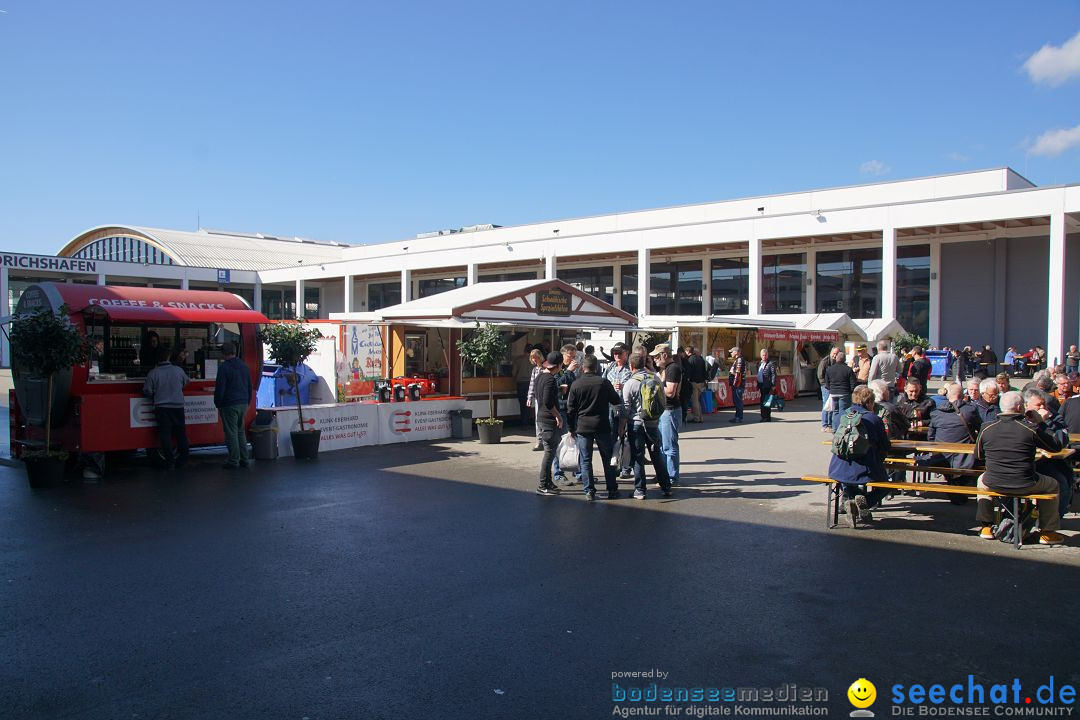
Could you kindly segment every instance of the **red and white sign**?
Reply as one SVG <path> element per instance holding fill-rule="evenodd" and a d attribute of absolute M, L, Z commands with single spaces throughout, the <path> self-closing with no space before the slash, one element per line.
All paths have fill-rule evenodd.
<path fill-rule="evenodd" d="M 835 331 L 818 331 L 791 329 L 778 329 L 758 328 L 757 333 L 758 340 L 775 341 L 821 342 L 833 342 L 839 334 Z"/>
<path fill-rule="evenodd" d="M 774 390 L 776 394 L 787 400 L 793 400 L 796 394 L 794 377 L 790 375 L 778 375 L 777 384 Z M 758 387 L 756 377 L 751 377 L 746 379 L 744 387 L 743 400 L 744 405 L 759 404 L 762 400 L 760 391 Z M 733 407 L 734 403 L 730 385 L 725 379 L 717 384 L 718 407 Z"/>
<path fill-rule="evenodd" d="M 464 408 L 464 399 L 454 400 L 437 400 L 396 403 L 382 403 L 378 405 L 379 413 L 380 444 L 437 439 L 451 437 L 451 428 L 449 414 L 450 410 Z"/>
<path fill-rule="evenodd" d="M 212 395 L 190 395 L 184 397 L 185 409 L 185 425 L 212 424 L 218 423 L 218 412 Z M 154 415 L 152 402 L 146 398 L 130 398 L 130 427 L 134 428 L 149 427 L 156 427 L 156 420 Z"/>
<path fill-rule="evenodd" d="M 379 436 L 377 422 L 379 417 L 376 404 L 351 403 L 347 404 L 313 405 L 303 407 L 304 429 L 321 429 L 320 450 L 334 450 L 378 444 Z M 283 407 L 276 410 L 279 456 L 292 456 L 290 432 L 299 429 L 296 408 Z"/>

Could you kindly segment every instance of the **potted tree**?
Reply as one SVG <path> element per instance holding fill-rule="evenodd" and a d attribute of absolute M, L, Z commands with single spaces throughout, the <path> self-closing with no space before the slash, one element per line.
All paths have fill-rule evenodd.
<path fill-rule="evenodd" d="M 269 349 L 269 355 L 272 360 L 289 371 L 289 383 L 295 392 L 300 430 L 291 431 L 290 436 L 295 459 L 313 459 L 317 458 L 321 432 L 318 428 L 307 429 L 304 422 L 300 397 L 300 380 L 297 368 L 316 350 L 317 340 L 323 336 L 317 328 L 307 326 L 304 318 L 297 318 L 296 322 L 283 322 L 267 326 L 263 332 L 263 338 Z"/>
<path fill-rule="evenodd" d="M 16 377 L 28 379 L 31 387 L 36 385 L 45 392 L 28 405 L 44 406 L 44 446 L 23 449 L 21 455 L 26 467 L 29 482 L 32 487 L 44 487 L 54 483 L 62 478 L 69 453 L 52 448 L 51 433 L 53 424 L 54 382 L 57 375 L 86 360 L 88 353 L 88 342 L 70 322 L 65 304 L 57 314 L 46 308 L 16 317 L 12 325 L 10 337 L 13 360 L 13 371 Z M 33 422 L 32 413 L 28 412 L 28 420 Z"/>
<path fill-rule="evenodd" d="M 489 417 L 475 420 L 480 442 L 484 444 L 500 443 L 503 423 L 497 416 L 493 387 L 493 374 L 508 352 L 508 346 L 498 327 L 488 324 L 482 326 L 478 323 L 469 337 L 458 341 L 457 346 L 463 362 L 472 364 L 479 369 L 487 371 L 489 395 Z"/>

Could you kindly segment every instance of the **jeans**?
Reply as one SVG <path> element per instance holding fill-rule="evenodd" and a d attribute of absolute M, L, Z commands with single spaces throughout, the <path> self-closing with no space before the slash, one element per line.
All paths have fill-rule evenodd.
<path fill-rule="evenodd" d="M 825 386 L 820 387 L 822 400 L 821 421 L 822 427 L 832 427 L 832 412 L 825 409 L 825 404 L 828 400 L 829 396 L 829 391 Z"/>
<path fill-rule="evenodd" d="M 561 434 L 559 430 L 554 428 L 546 430 L 541 428 L 539 438 L 543 448 L 543 455 L 541 459 L 538 483 L 540 487 L 548 487 L 552 485 L 552 476 L 553 468 L 558 468 L 557 450 Z"/>
<path fill-rule="evenodd" d="M 1078 365 L 1073 365 L 1066 363 L 1065 368 L 1066 374 L 1070 374 L 1078 371 Z"/>
<path fill-rule="evenodd" d="M 610 433 L 583 433 L 579 432 L 575 435 L 577 447 L 579 452 L 579 468 L 584 490 L 587 493 L 594 490 L 592 475 L 592 458 L 594 442 L 599 450 L 604 472 L 606 484 L 606 488 L 609 492 L 618 490 L 617 476 L 615 468 L 611 467 L 610 461 L 613 448 Z"/>
<path fill-rule="evenodd" d="M 670 490 L 671 484 L 668 475 L 664 458 L 660 450 L 658 431 L 656 427 L 650 428 L 644 425 L 634 424 L 627 434 L 631 449 L 631 458 L 635 480 L 635 490 L 646 491 L 646 480 L 644 464 L 646 448 L 648 449 L 657 484 L 665 491 Z"/>
<path fill-rule="evenodd" d="M 219 408 L 228 454 L 228 465 L 237 466 L 242 462 L 246 463 L 248 459 L 247 452 L 247 442 L 244 431 L 243 418 L 248 406 L 244 405 L 232 405 Z"/>
<path fill-rule="evenodd" d="M 732 395 L 735 411 L 735 419 L 739 420 L 743 420 L 743 396 L 745 388 L 743 385 L 739 387 L 732 387 Z"/>
<path fill-rule="evenodd" d="M 705 388 L 705 383 L 691 383 L 692 388 L 691 405 L 696 422 L 703 422 L 703 415 L 701 405 L 701 395 Z"/>
<path fill-rule="evenodd" d="M 166 466 L 181 465 L 187 461 L 189 448 L 185 425 L 184 408 L 168 407 L 154 407 L 154 413 L 157 425 L 157 430 L 160 452 Z M 175 459 L 172 446 L 174 437 L 177 445 L 177 453 Z"/>
<path fill-rule="evenodd" d="M 668 476 L 672 484 L 677 484 L 679 480 L 679 456 L 678 433 L 681 422 L 681 408 L 666 408 L 659 419 L 658 428 L 661 440 L 661 451 L 664 456 Z"/>
<path fill-rule="evenodd" d="M 562 420 L 562 429 L 557 428 L 552 431 L 555 435 L 554 441 L 556 450 L 569 425 L 567 416 L 561 410 L 557 410 Z M 556 451 L 551 461 L 551 471 L 554 477 L 560 477 L 564 478 L 565 476 L 560 466 L 557 451 Z"/>
<path fill-rule="evenodd" d="M 767 385 L 761 387 L 761 392 L 759 404 L 760 416 L 762 421 L 767 422 L 771 421 L 771 408 L 765 407 L 765 401 L 773 392 L 773 387 Z"/>
<path fill-rule="evenodd" d="M 844 413 L 851 405 L 851 401 L 850 396 L 846 395 L 833 395 L 834 409 L 832 417 L 832 428 L 835 432 L 838 428 L 839 423 Z"/>

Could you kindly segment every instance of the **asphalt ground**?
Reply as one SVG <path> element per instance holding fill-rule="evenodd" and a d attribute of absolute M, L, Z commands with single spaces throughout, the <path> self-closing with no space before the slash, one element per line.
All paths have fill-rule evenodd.
<path fill-rule="evenodd" d="M 325 453 L 314 463 L 281 458 L 238 473 L 220 469 L 221 455 L 201 454 L 185 470 L 168 473 L 134 465 L 113 469 L 106 480 L 32 492 L 19 468 L 0 469 L 0 717 L 17 718 L 605 718 L 624 707 L 656 710 L 668 717 L 695 717 L 748 707 L 769 710 L 788 703 L 615 702 L 612 694 L 632 687 L 820 688 L 828 699 L 812 705 L 836 717 L 850 713 L 847 686 L 863 676 L 877 685 L 876 716 L 890 715 L 893 684 L 985 684 L 1020 682 L 1019 706 L 1053 675 L 1055 685 L 1080 685 L 1075 627 L 1080 586 L 1080 521 L 1074 513 L 1064 521 L 1067 547 L 1012 547 L 975 538 L 974 508 L 926 498 L 896 497 L 866 528 L 824 530 L 824 488 L 797 480 L 801 474 L 825 472 L 828 456 L 813 400 L 791 402 L 775 423 L 731 425 L 726 411 L 683 430 L 683 485 L 672 498 L 584 502 L 579 486 L 554 499 L 533 495 L 538 458 L 526 434 L 510 434 L 499 447 L 452 440 Z M 613 677 L 615 673 L 666 672 L 664 677 Z"/>

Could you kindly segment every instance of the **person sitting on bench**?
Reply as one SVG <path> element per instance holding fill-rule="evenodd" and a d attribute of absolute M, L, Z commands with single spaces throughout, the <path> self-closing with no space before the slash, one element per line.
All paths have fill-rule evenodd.
<path fill-rule="evenodd" d="M 852 404 L 839 422 L 838 433 L 843 433 L 847 424 L 855 419 L 852 414 L 859 416 L 857 432 L 866 439 L 866 452 L 843 457 L 835 453 L 830 460 L 829 477 L 840 484 L 845 499 L 848 522 L 854 528 L 859 520 L 872 520 L 871 510 L 890 492 L 884 488 L 875 488 L 865 494 L 861 486 L 870 481 L 889 481 L 883 461 L 891 445 L 883 422 L 875 413 L 874 394 L 866 385 L 859 385 L 851 393 Z"/>
<path fill-rule="evenodd" d="M 1070 506 L 1074 476 L 1072 465 L 1066 460 L 1050 458 L 1036 460 L 1036 472 L 1056 479 L 1059 484 L 1059 508 L 1061 517 L 1064 517 Z M 1025 412 L 1035 412 L 1041 415 L 1043 410 L 1049 411 L 1049 401 L 1053 398 L 1047 393 L 1035 387 L 1022 392 Z M 1069 447 L 1069 432 L 1062 415 L 1050 415 L 1045 421 L 1046 429 L 1055 439 L 1061 448 Z"/>
<path fill-rule="evenodd" d="M 912 376 L 904 387 L 904 395 L 899 398 L 897 406 L 907 419 L 911 428 L 929 426 L 932 413 L 936 406 L 932 399 L 925 394 L 925 384 Z"/>
<path fill-rule="evenodd" d="M 1000 412 L 995 420 L 984 424 L 977 438 L 975 450 L 976 459 L 985 463 L 986 472 L 979 476 L 977 488 L 1009 495 L 1026 494 L 1054 494 L 1054 500 L 1037 500 L 1040 529 L 1039 544 L 1060 545 L 1064 539 L 1060 533 L 1059 486 L 1057 479 L 1037 473 L 1035 465 L 1036 450 L 1041 448 L 1056 453 L 1062 446 L 1047 429 L 1045 421 L 1052 414 L 1044 408 L 1025 413 L 1023 399 L 1020 392 L 1010 391 L 999 399 Z M 994 539 L 992 528 L 994 504 L 990 498 L 979 496 L 977 519 L 982 526 L 980 537 L 984 539 Z"/>
<path fill-rule="evenodd" d="M 945 386 L 946 394 L 946 403 L 935 411 L 932 415 L 927 437 L 928 441 L 973 444 L 983 423 L 974 404 L 961 404 L 962 389 L 959 383 L 950 383 Z M 968 470 L 976 467 L 973 455 L 965 453 L 933 453 L 919 458 L 917 464 L 929 466 Z M 971 485 L 970 480 L 962 477 L 951 476 L 947 478 L 948 484 Z M 954 504 L 964 504 L 968 498 L 962 495 L 953 495 L 948 498 Z"/>

